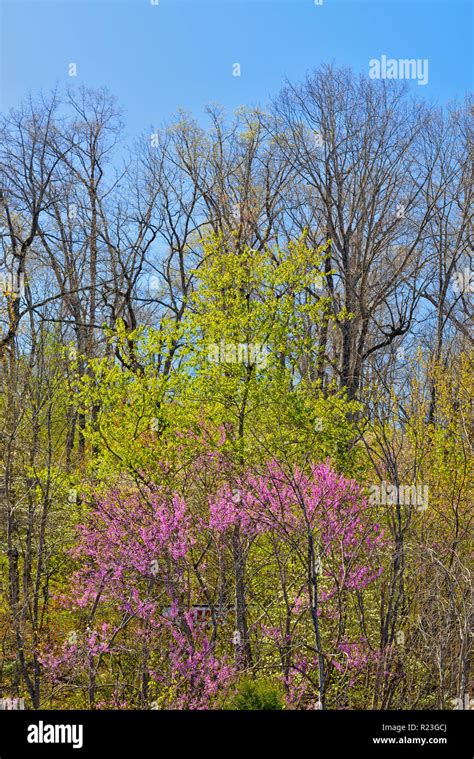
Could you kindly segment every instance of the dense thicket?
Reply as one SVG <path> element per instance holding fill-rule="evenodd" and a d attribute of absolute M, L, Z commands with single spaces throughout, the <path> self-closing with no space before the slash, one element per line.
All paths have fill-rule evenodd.
<path fill-rule="evenodd" d="M 108 92 L 79 89 L 29 100 L 0 119 L 0 149 L 0 696 L 23 696 L 31 707 L 208 708 L 465 708 L 469 678 L 470 580 L 469 576 L 471 384 L 472 108 L 468 102 L 441 109 L 412 98 L 400 83 L 359 79 L 349 70 L 323 67 L 298 85 L 287 84 L 267 110 L 241 109 L 233 118 L 209 108 L 204 126 L 184 112 L 131 147 L 126 144 L 120 111 Z"/>

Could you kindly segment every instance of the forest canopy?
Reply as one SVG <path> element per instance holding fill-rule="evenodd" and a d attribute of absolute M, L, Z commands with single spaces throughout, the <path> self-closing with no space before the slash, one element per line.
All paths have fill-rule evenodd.
<path fill-rule="evenodd" d="M 161 128 L 128 145 L 120 107 L 105 89 L 76 88 L 30 98 L 0 119 L 0 697 L 21 697 L 34 709 L 463 709 L 469 684 L 472 380 L 472 103 L 455 103 L 443 109 L 411 96 L 404 82 L 370 80 L 347 69 L 323 66 L 296 84 L 287 83 L 267 108 L 242 108 L 232 117 L 216 106 L 208 108 L 205 123 L 182 111 Z"/>

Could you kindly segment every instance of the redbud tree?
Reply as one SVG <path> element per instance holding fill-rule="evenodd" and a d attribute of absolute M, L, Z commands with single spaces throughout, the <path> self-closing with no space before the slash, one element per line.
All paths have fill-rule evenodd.
<path fill-rule="evenodd" d="M 68 594 L 59 600 L 72 613 L 76 626 L 64 641 L 53 641 L 43 650 L 43 664 L 55 685 L 85 688 L 90 705 L 150 706 L 197 709 L 217 707 L 238 677 L 232 657 L 243 642 L 234 636 L 235 590 L 225 572 L 231 561 L 233 532 L 238 526 L 247 554 L 243 588 L 250 618 L 249 639 L 254 667 L 271 665 L 286 687 L 288 704 L 304 706 L 316 702 L 325 708 L 331 683 L 342 682 L 349 672 L 354 683 L 357 673 L 367 667 L 377 652 L 364 635 L 356 638 L 346 619 L 351 597 L 358 598 L 376 582 L 382 570 L 383 531 L 375 521 L 358 484 L 335 471 L 328 463 L 310 465 L 306 471 L 272 460 L 259 473 L 249 469 L 231 482 L 224 471 L 221 484 L 200 501 L 160 487 L 111 491 L 97 499 L 86 522 L 78 528 L 78 541 L 73 553 L 77 566 Z M 280 656 L 281 667 L 274 666 Z"/>

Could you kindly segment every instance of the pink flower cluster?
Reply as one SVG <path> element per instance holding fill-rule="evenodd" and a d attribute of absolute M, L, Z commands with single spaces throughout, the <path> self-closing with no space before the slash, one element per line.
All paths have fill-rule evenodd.
<path fill-rule="evenodd" d="M 231 484 L 225 483 L 191 509 L 187 499 L 159 487 L 130 492 L 113 491 L 96 501 L 85 524 L 78 528 L 78 543 L 71 553 L 79 566 L 72 577 L 70 592 L 58 600 L 78 616 L 78 632 L 63 643 L 43 647 L 42 664 L 56 683 L 100 681 L 100 668 L 122 656 L 129 666 L 147 654 L 149 680 L 161 692 L 160 702 L 179 709 L 209 709 L 237 677 L 233 664 L 232 632 L 225 615 L 199 618 L 194 613 L 196 604 L 203 604 L 202 587 L 206 598 L 217 597 L 215 567 L 232 560 L 232 537 L 235 526 L 250 545 L 261 540 L 264 547 L 286 545 L 285 552 L 298 556 L 302 580 L 288 600 L 286 624 L 270 616 L 265 623 L 249 618 L 250 636 L 259 635 L 286 655 L 292 649 L 291 671 L 295 673 L 285 684 L 292 703 L 313 703 L 314 686 L 310 669 L 315 668 L 300 655 L 305 648 L 304 636 L 311 612 L 306 584 L 308 545 L 313 545 L 318 564 L 317 616 L 329 627 L 338 616 L 342 593 L 359 592 L 376 579 L 382 571 L 378 557 L 385 541 L 381 527 L 370 518 L 370 509 L 358 484 L 336 472 L 328 462 L 313 465 L 305 471 L 296 468 L 290 471 L 277 461 L 270 461 L 261 473 L 247 472 Z M 334 658 L 334 667 L 342 672 L 345 666 L 358 671 L 370 660 L 362 644 L 343 643 L 339 650 L 348 660 L 341 665 L 340 656 Z M 130 703 L 130 694 L 119 689 L 116 694 L 101 691 L 99 704 Z M 220 481 L 230 473 L 219 467 Z"/>

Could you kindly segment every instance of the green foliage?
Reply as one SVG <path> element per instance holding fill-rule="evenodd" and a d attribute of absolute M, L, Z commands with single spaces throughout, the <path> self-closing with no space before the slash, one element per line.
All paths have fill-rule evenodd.
<path fill-rule="evenodd" d="M 234 694 L 227 699 L 222 708 L 230 710 L 284 710 L 284 701 L 283 690 L 280 684 L 265 678 L 255 680 L 247 677 L 240 681 Z"/>
<path fill-rule="evenodd" d="M 204 245 L 204 263 L 197 272 L 191 308 L 180 325 L 163 318 L 159 329 L 141 328 L 127 334 L 121 321 L 110 338 L 114 355 L 88 362 L 87 371 L 70 384 L 71 402 L 76 402 L 89 419 L 85 433 L 90 446 L 89 472 L 103 484 L 127 473 L 135 480 L 139 471 L 153 479 L 164 476 L 157 463 L 165 461 L 170 475 L 199 454 L 203 447 L 223 453 L 240 468 L 248 462 L 259 463 L 273 456 L 304 466 L 309 461 L 331 457 L 336 464 L 344 465 L 353 431 L 350 419 L 357 406 L 333 387 L 322 393 L 317 383 L 299 369 L 316 361 L 306 323 L 318 324 L 331 319 L 326 299 L 308 294 L 324 259 L 325 249 L 311 250 L 303 239 L 288 246 L 288 250 L 231 250 L 216 236 Z M 99 413 L 90 415 L 95 406 Z"/>

